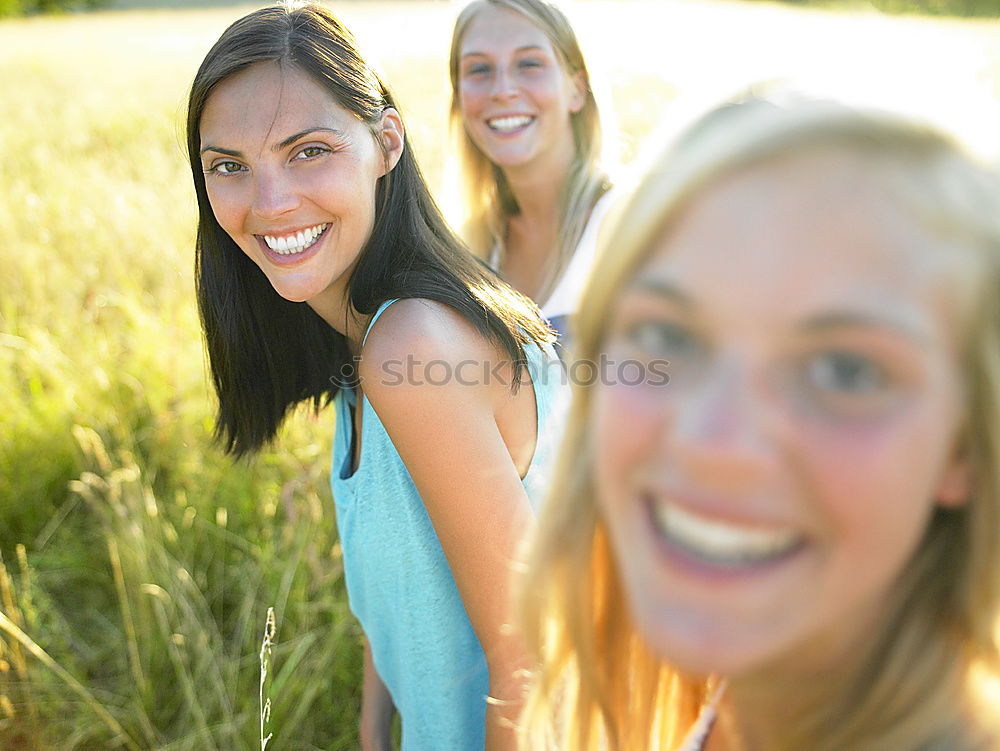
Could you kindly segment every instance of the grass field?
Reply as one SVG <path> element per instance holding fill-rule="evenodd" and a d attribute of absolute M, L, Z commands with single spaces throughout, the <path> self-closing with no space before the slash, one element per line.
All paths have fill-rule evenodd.
<path fill-rule="evenodd" d="M 327 479 L 331 415 L 296 415 L 273 450 L 236 466 L 209 443 L 212 415 L 191 279 L 194 212 L 180 126 L 186 87 L 210 42 L 248 5 L 202 10 L 128 10 L 0 24 L 0 463 L 0 748 L 57 751 L 123 748 L 168 751 L 258 747 L 258 654 L 265 613 L 274 606 L 278 629 L 268 686 L 273 702 L 270 749 L 354 749 L 360 658 L 357 628 L 347 611 Z M 628 163 L 658 124 L 751 82 L 791 74 L 832 92 L 915 110 L 963 131 L 979 148 L 996 154 L 1000 87 L 1000 24 L 882 17 L 873 13 L 811 12 L 761 3 L 636 0 L 627 2 L 581 2 L 575 9 L 585 47 L 620 128 L 617 147 Z M 398 92 L 413 143 L 433 184 L 445 194 L 446 51 L 454 7 L 450 2 L 346 2 L 334 4 Z"/>

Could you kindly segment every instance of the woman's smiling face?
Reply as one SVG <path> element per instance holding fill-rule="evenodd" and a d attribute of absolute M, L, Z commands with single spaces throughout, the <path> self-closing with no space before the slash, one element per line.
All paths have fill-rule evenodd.
<path fill-rule="evenodd" d="M 509 8 L 484 4 L 469 23 L 461 39 L 458 75 L 459 101 L 466 131 L 473 142 L 493 162 L 502 168 L 519 168 L 557 151 L 572 154 L 574 146 L 570 115 L 580 110 L 584 102 L 584 83 L 581 75 L 571 76 L 565 71 L 549 38 L 525 16 Z"/>
<path fill-rule="evenodd" d="M 857 157 L 830 150 L 767 163 L 727 176 L 707 188 L 677 217 L 621 293 L 611 313 L 603 349 L 612 360 L 669 360 L 669 385 L 599 385 L 594 396 L 595 480 L 600 513 L 607 527 L 634 621 L 655 652 L 686 672 L 746 675 L 765 669 L 811 670 L 836 660 L 871 628 L 894 581 L 918 546 L 935 506 L 959 506 L 969 493 L 966 466 L 954 455 L 964 400 L 957 351 L 960 300 L 946 253 L 886 199 Z"/>
<path fill-rule="evenodd" d="M 388 148 L 382 151 L 370 127 L 336 102 L 326 90 L 305 73 L 292 65 L 267 62 L 257 63 L 221 81 L 210 94 L 200 120 L 201 154 L 208 196 L 217 221 L 243 252 L 260 267 L 277 292 L 290 301 L 340 305 L 346 297 L 346 282 L 373 230 L 377 180 L 394 164 L 402 148 L 402 128 L 393 110 L 383 113 L 382 134 Z"/>

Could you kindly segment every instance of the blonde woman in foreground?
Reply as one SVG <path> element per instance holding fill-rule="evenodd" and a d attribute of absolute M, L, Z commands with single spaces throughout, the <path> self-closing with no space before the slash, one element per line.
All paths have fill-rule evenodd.
<path fill-rule="evenodd" d="M 465 211 L 464 232 L 473 252 L 488 261 L 513 287 L 536 301 L 565 346 L 570 317 L 576 312 L 579 296 L 595 257 L 597 228 L 609 204 L 605 196 L 611 184 L 599 165 L 601 146 L 601 120 L 585 60 L 570 22 L 558 6 L 545 0 L 476 0 L 464 7 L 454 26 L 449 63 L 451 90 L 450 120 L 457 147 Z"/>
<path fill-rule="evenodd" d="M 648 173 L 607 232 L 600 274 L 591 279 L 579 320 L 578 356 L 617 376 L 576 392 L 563 452 L 530 559 L 526 618 L 541 662 L 523 719 L 523 749 L 769 751 L 981 751 L 997 749 L 1000 583 L 1000 185 L 946 138 L 909 122 L 828 103 L 770 104 L 750 102 L 721 108 L 697 124 Z M 666 360 L 669 383 L 657 376 Z"/>

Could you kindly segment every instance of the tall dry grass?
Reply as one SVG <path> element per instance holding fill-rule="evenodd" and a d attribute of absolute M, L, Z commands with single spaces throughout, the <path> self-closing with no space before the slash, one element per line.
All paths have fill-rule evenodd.
<path fill-rule="evenodd" d="M 330 416 L 296 418 L 277 446 L 250 463 L 235 465 L 211 444 L 212 401 L 207 387 L 191 277 L 194 215 L 179 126 L 185 88 L 209 42 L 235 13 L 182 16 L 155 13 L 28 21 L 0 25 L 0 93 L 5 104 L 0 128 L 0 422 L 0 596 L 0 749 L 240 749 L 258 745 L 257 666 L 259 625 L 271 605 L 283 640 L 273 646 L 271 723 L 282 731 L 271 747 L 341 749 L 354 745 L 360 659 L 357 628 L 347 609 L 327 481 Z"/>

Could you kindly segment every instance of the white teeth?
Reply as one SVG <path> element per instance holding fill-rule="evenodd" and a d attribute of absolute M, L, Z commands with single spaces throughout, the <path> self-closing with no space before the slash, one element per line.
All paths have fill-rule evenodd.
<path fill-rule="evenodd" d="M 673 503 L 662 501 L 653 504 L 654 515 L 660 531 L 672 542 L 699 557 L 713 563 L 733 565 L 759 563 L 785 554 L 801 543 L 801 536 L 793 530 L 774 528 L 768 529 L 754 528 L 708 519 L 685 510 Z"/>
<path fill-rule="evenodd" d="M 329 225 L 324 224 L 311 227 L 286 236 L 277 237 L 268 235 L 263 236 L 264 241 L 271 250 L 282 255 L 292 255 L 303 252 L 310 247 Z"/>
<path fill-rule="evenodd" d="M 504 133 L 513 131 L 526 126 L 532 122 L 533 118 L 529 116 L 509 116 L 490 119 L 487 123 L 492 130 Z"/>

